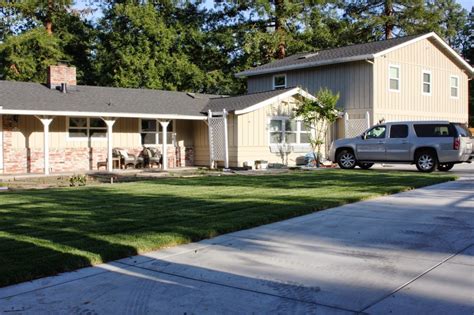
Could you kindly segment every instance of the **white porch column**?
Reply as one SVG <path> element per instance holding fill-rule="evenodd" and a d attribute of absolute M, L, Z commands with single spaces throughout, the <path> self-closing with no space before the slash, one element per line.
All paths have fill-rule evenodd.
<path fill-rule="evenodd" d="M 4 170 L 4 165 L 3 160 L 4 162 L 3 155 L 4 150 L 3 145 L 3 117 L 0 113 L 0 174 L 2 174 Z M 1 110 L 1 105 L 0 108 Z"/>
<path fill-rule="evenodd" d="M 38 116 L 36 117 L 40 120 L 43 125 L 44 145 L 43 149 L 44 157 L 44 174 L 49 176 L 50 172 L 49 153 L 49 127 L 54 118 L 55 117 L 47 116 Z"/>
<path fill-rule="evenodd" d="M 102 120 L 106 123 L 107 127 L 107 170 L 110 172 L 114 171 L 113 170 L 113 156 L 112 152 L 113 146 L 112 140 L 113 142 L 112 132 L 113 134 L 113 125 L 115 124 L 116 120 L 115 118 L 106 117 L 102 117 Z"/>
<path fill-rule="evenodd" d="M 224 151 L 225 157 L 225 161 L 224 159 L 225 165 L 225 169 L 228 169 L 229 167 L 229 162 L 228 143 L 228 136 L 227 119 L 228 113 L 225 108 L 224 110 L 223 108 L 223 115 L 224 133 L 224 147 L 225 153 Z"/>
<path fill-rule="evenodd" d="M 167 170 L 168 168 L 168 163 L 167 136 L 167 128 L 170 122 L 171 121 L 160 121 L 160 122 L 162 129 L 162 170 Z"/>
<path fill-rule="evenodd" d="M 209 108 L 208 113 L 208 118 L 207 122 L 208 126 L 208 132 L 209 150 L 209 168 L 212 169 L 213 167 L 213 158 L 214 160 L 213 154 L 212 139 L 211 120 L 212 116 L 212 112 Z"/>

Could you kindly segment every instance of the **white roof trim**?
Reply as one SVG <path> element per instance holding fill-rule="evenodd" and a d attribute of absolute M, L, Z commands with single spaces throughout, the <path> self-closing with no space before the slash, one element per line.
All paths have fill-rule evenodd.
<path fill-rule="evenodd" d="M 374 58 L 374 54 L 369 54 L 367 55 L 363 55 L 352 57 L 341 58 L 322 61 L 285 66 L 260 70 L 256 71 L 248 70 L 235 74 L 235 77 L 240 78 L 238 77 L 243 77 L 280 72 L 291 70 L 301 69 L 313 67 L 333 64 L 338 63 L 342 63 L 356 61 L 360 61 Z"/>
<path fill-rule="evenodd" d="M 316 98 L 312 95 L 302 89 L 298 87 L 297 87 L 275 96 L 241 110 L 236 110 L 234 113 L 237 115 L 239 115 L 251 112 L 272 104 L 280 100 L 282 100 L 292 96 L 298 94 L 302 96 L 311 100 L 316 100 Z"/>
<path fill-rule="evenodd" d="M 101 112 L 89 112 L 67 111 L 36 110 L 24 110 L 8 109 L 4 109 L 0 106 L 0 114 L 15 115 L 37 115 L 60 116 L 83 117 L 106 117 L 129 118 L 141 118 L 162 119 L 171 120 L 171 119 L 194 120 L 205 120 L 208 118 L 205 116 L 178 115 L 174 114 L 167 115 L 157 114 L 125 113 Z"/>
<path fill-rule="evenodd" d="M 374 57 L 379 57 L 398 49 L 399 49 L 424 39 L 432 38 L 440 44 L 458 61 L 471 73 L 469 73 L 472 77 L 474 74 L 474 68 L 470 66 L 470 64 L 465 60 L 452 48 L 438 35 L 434 32 L 431 32 L 424 35 L 415 38 L 411 40 L 390 48 L 386 50 L 380 52 L 374 55 Z"/>
<path fill-rule="evenodd" d="M 293 70 L 315 67 L 318 66 L 357 61 L 372 59 L 382 56 L 388 53 L 427 38 L 432 38 L 442 45 L 454 58 L 468 70 L 470 77 L 474 76 L 474 68 L 453 49 L 439 36 L 434 31 L 420 36 L 375 54 L 362 55 L 358 56 L 334 59 L 317 62 L 305 63 L 265 69 L 254 71 L 252 69 L 244 71 L 235 74 L 235 77 L 243 77 L 259 75 L 272 73 Z"/>

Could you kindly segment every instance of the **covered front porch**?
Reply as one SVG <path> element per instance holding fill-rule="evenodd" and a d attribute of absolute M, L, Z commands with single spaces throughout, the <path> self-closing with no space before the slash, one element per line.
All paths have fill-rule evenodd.
<path fill-rule="evenodd" d="M 149 149 L 159 155 L 151 158 L 155 163 L 148 164 L 163 170 L 195 166 L 195 143 L 200 141 L 197 136 L 203 133 L 207 134 L 206 117 L 194 116 L 188 117 L 168 115 L 102 115 L 98 113 L 7 113 L 0 113 L 0 174 L 44 174 L 42 175 L 98 171 L 116 172 L 126 167 L 132 159 L 140 159 L 141 163 L 133 164 L 137 167 L 143 167 L 144 149 Z"/>

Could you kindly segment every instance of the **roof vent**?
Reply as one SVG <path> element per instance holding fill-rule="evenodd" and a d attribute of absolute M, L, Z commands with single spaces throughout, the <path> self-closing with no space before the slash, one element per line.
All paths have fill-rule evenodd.
<path fill-rule="evenodd" d="M 67 83 L 61 83 L 60 89 L 62 93 L 67 93 L 67 89 L 68 87 Z"/>
<path fill-rule="evenodd" d="M 197 98 L 195 93 L 187 92 L 186 94 L 191 97 L 193 98 Z"/>
<path fill-rule="evenodd" d="M 318 52 L 314 52 L 316 53 L 312 53 L 304 55 L 299 57 L 298 59 L 307 59 L 318 55 L 320 53 Z"/>

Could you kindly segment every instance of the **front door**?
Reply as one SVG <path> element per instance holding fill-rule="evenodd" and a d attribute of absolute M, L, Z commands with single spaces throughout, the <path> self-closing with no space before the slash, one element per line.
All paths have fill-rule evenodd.
<path fill-rule="evenodd" d="M 410 161 L 410 153 L 409 132 L 408 125 L 404 124 L 395 124 L 390 126 L 389 136 L 386 142 L 386 160 L 393 161 Z"/>
<path fill-rule="evenodd" d="M 356 147 L 356 152 L 358 160 L 377 161 L 385 161 L 385 152 L 386 130 L 386 125 L 380 125 L 374 127 L 366 132 L 363 136 L 363 139 L 359 141 Z"/>

